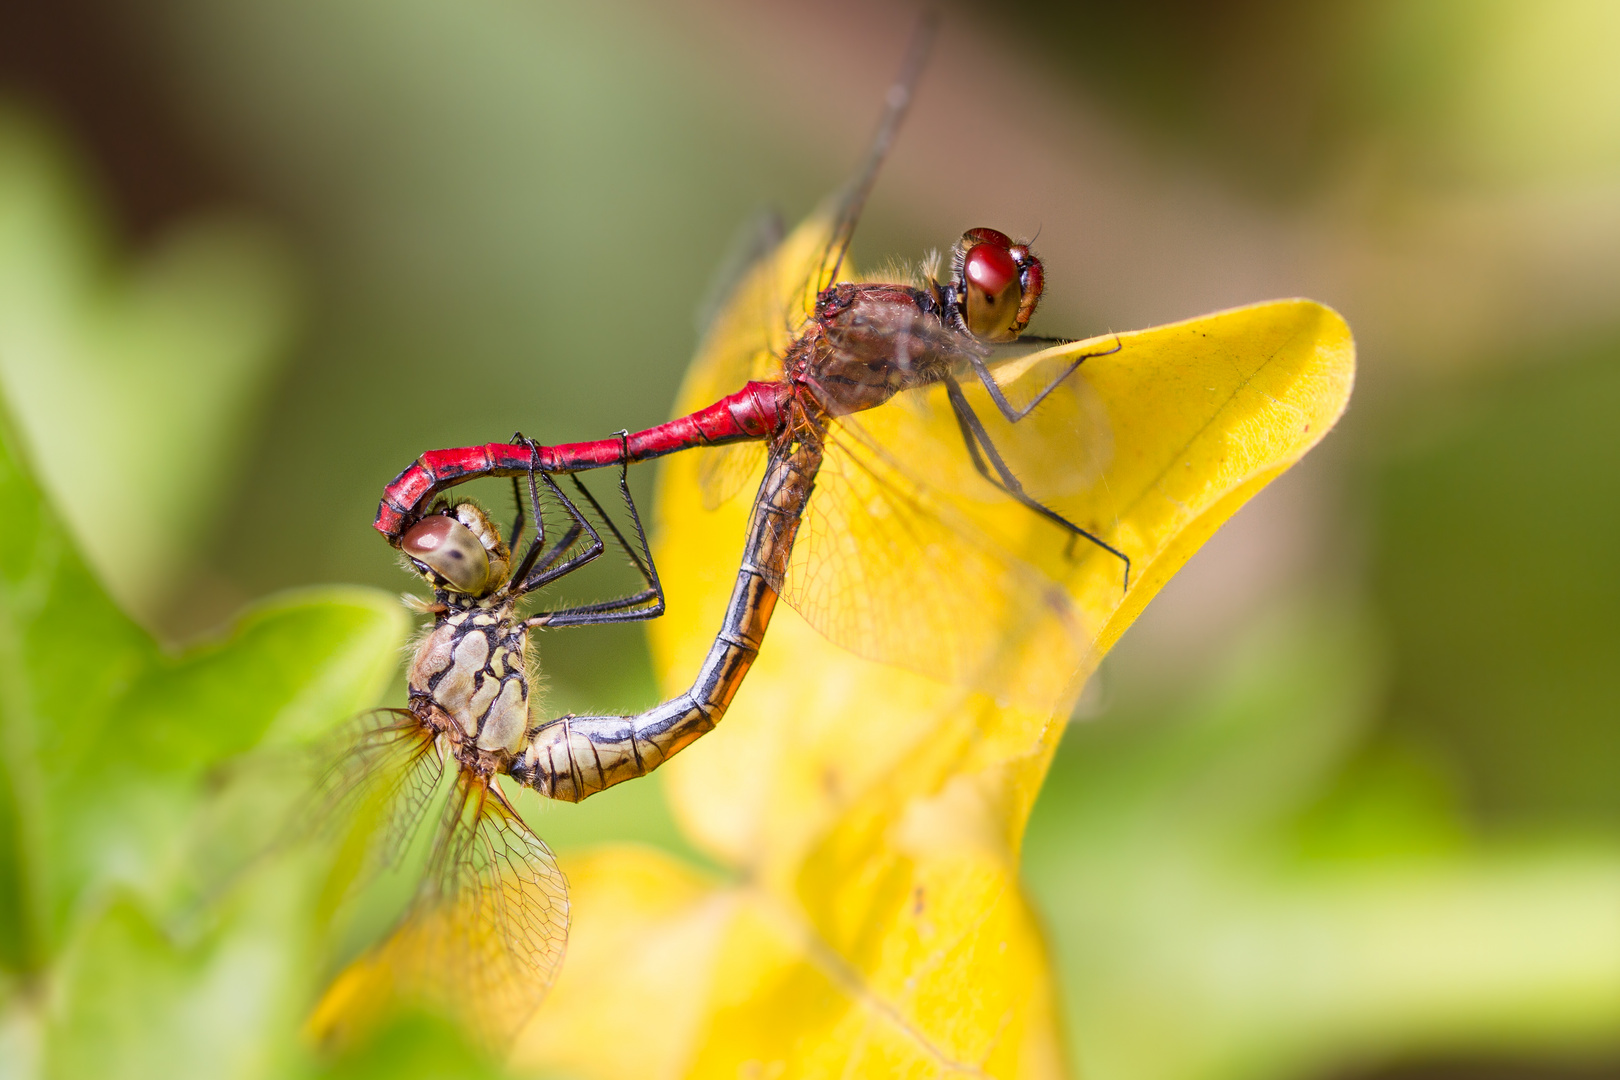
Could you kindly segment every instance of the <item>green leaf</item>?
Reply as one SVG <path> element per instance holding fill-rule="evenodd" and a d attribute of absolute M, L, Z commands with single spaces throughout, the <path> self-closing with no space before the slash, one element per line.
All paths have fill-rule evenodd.
<path fill-rule="evenodd" d="M 380 692 L 398 669 L 398 647 L 406 628 L 406 615 L 395 597 L 362 588 L 327 588 L 285 594 L 245 612 L 222 638 L 196 648 L 174 662 L 156 666 L 131 693 L 129 760 L 152 772 L 185 773 L 248 750 L 268 739 L 277 744 L 296 743 L 329 729 L 332 717 L 349 715 L 378 703 Z"/>
<path fill-rule="evenodd" d="M 55 1077 L 244 1077 L 265 1075 L 267 1064 L 296 1053 L 296 1033 L 309 943 L 300 940 L 297 906 L 259 895 L 256 911 L 238 912 L 219 929 L 186 946 L 179 945 L 130 898 L 119 898 L 81 936 L 61 977 L 64 993 L 49 1030 L 49 1074 Z"/>
<path fill-rule="evenodd" d="M 0 960 L 11 972 L 36 972 L 48 958 L 50 939 L 53 824 L 69 792 L 62 789 L 88 751 L 106 747 L 105 734 L 124 695 L 141 673 L 160 661 L 156 645 L 111 603 L 84 566 L 67 534 L 20 463 L 10 429 L 0 425 L 0 501 L 7 509 L 7 528 L 0 530 L 0 838 Z"/>
<path fill-rule="evenodd" d="M 109 736 L 120 747 L 117 761 L 83 760 L 81 768 L 59 777 L 57 848 L 64 853 L 64 900 L 75 896 L 96 879 L 112 878 L 161 892 L 186 856 L 197 831 L 189 825 L 209 796 L 217 767 L 257 748 L 284 748 L 322 733 L 361 710 L 378 704 L 397 667 L 399 645 L 407 628 L 405 614 L 395 599 L 372 590 L 334 589 L 287 595 L 250 610 L 221 638 L 175 658 L 161 657 L 138 678 L 120 701 L 116 731 Z M 240 767 L 270 769 L 287 763 L 265 755 Z M 264 833 L 247 833 L 243 843 L 264 842 Z M 299 782 L 284 772 L 277 779 L 283 786 Z"/>
<path fill-rule="evenodd" d="M 472 1080 L 495 1080 L 510 1075 L 489 1060 L 450 1022 L 430 1015 L 416 1014 L 398 1017 L 365 1045 L 328 1064 L 315 1074 L 321 1080 Z M 525 1074 L 536 1080 L 536 1074 Z"/>
<path fill-rule="evenodd" d="M 165 651 L 118 609 L 85 566 L 67 532 L 25 469 L 12 429 L 0 422 L 0 490 L 10 526 L 0 536 L 0 961 L 15 988 L 6 1027 L 28 1026 L 40 1003 L 28 995 L 47 978 L 55 987 L 42 1055 L 55 1075 L 151 1075 L 159 1063 L 169 1075 L 263 1075 L 263 1062 L 289 1051 L 318 977 L 308 868 L 279 858 L 257 867 L 248 843 L 264 841 L 267 823 L 225 813 L 232 775 L 292 790 L 273 769 L 295 749 L 378 700 L 394 675 L 408 620 L 394 598 L 368 589 L 329 589 L 277 597 L 247 612 L 217 639 L 175 655 Z M 243 821 L 236 861 L 254 872 L 230 889 L 224 910 L 171 910 L 177 880 L 195 875 L 195 840 Z M 179 926 L 194 926 L 185 945 L 172 936 Z"/>
<path fill-rule="evenodd" d="M 321 941 L 309 912 L 321 877 L 317 867 L 294 858 L 261 868 L 217 910 L 218 917 L 200 933 L 178 936 L 152 920 L 138 899 L 125 895 L 113 899 L 78 939 L 60 974 L 63 1002 L 50 1021 L 48 1073 L 54 1080 L 139 1080 L 157 1075 L 174 1080 L 245 1080 L 270 1076 L 394 1080 L 499 1077 L 505 1075 L 450 1024 L 429 1016 L 401 1016 L 366 1044 L 323 1062 L 303 1034 L 308 999 L 315 992 Z"/>
<path fill-rule="evenodd" d="M 447 1022 L 428 1016 L 401 1016 L 367 1044 L 323 1063 L 301 1036 L 312 965 L 307 896 L 298 896 L 298 874 L 257 874 L 252 890 L 239 890 L 224 919 L 194 940 L 180 941 L 150 919 L 136 900 L 120 896 L 82 935 L 61 975 L 65 1002 L 50 1024 L 48 1075 L 55 1080 L 141 1080 L 159 1076 L 174 1080 L 243 1080 L 273 1076 L 333 1080 L 497 1079 L 506 1075 Z"/>
<path fill-rule="evenodd" d="M 186 577 L 232 475 L 258 403 L 291 334 L 298 306 L 295 273 L 279 242 L 254 223 L 215 215 L 190 219 L 158 239 L 137 261 L 122 257 L 70 157 L 37 123 L 0 108 L 0 384 L 16 409 L 16 432 L 34 454 L 37 470 L 61 499 L 60 512 L 116 595 L 137 611 L 151 611 Z"/>

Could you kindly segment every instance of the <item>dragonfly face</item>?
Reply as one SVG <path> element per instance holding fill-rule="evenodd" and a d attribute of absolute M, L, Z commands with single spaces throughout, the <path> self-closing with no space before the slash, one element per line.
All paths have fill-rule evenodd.
<path fill-rule="evenodd" d="M 1031 320 L 1045 284 L 1042 265 L 1026 243 L 1016 243 L 998 230 L 980 227 L 966 231 L 952 250 L 952 277 L 945 291 L 946 317 L 957 330 L 985 342 L 1009 342 L 1015 340 Z"/>

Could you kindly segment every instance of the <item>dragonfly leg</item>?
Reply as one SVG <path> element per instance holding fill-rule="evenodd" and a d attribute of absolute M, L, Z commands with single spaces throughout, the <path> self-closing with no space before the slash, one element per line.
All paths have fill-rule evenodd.
<path fill-rule="evenodd" d="M 516 508 L 516 516 L 506 541 L 509 549 L 515 550 L 519 542 L 526 523 L 526 517 L 523 500 L 518 479 L 515 475 L 512 479 L 512 486 L 514 501 Z"/>
<path fill-rule="evenodd" d="M 582 530 L 578 524 L 573 525 L 565 536 L 548 550 L 544 548 L 545 524 L 539 508 L 538 493 L 534 478 L 533 453 L 527 471 L 530 483 L 529 503 L 535 526 L 535 538 L 519 562 L 518 571 L 512 575 L 512 580 L 519 581 L 528 573 L 549 568 L 578 538 Z M 507 540 L 508 548 L 515 553 L 525 525 L 524 499 L 518 478 L 515 474 L 512 479 L 514 501 L 517 507 L 517 516 Z M 515 443 L 532 447 L 535 443 L 516 431 L 511 439 Z M 572 514 L 574 509 L 563 499 L 564 504 Z"/>
<path fill-rule="evenodd" d="M 1025 418 L 1078 368 L 1085 360 L 1114 354 L 1122 349 L 1122 343 L 1116 334 L 1114 348 L 1081 354 L 1022 408 L 1016 407 L 1008 400 L 982 357 L 969 355 L 969 362 L 999 410 L 1006 419 L 1015 423 Z M 1019 339 L 1026 341 L 1040 341 L 1053 340 L 1061 343 L 1061 339 L 1030 338 L 1026 336 Z"/>
<path fill-rule="evenodd" d="M 525 625 L 532 627 L 563 627 L 639 621 L 655 618 L 663 614 L 663 595 L 653 588 L 645 590 L 607 601 L 539 613 L 525 620 Z"/>
<path fill-rule="evenodd" d="M 528 473 L 531 512 L 536 533 L 512 577 L 515 593 L 521 596 L 565 575 L 599 557 L 605 549 L 600 537 L 582 511 L 571 501 L 550 476 L 536 468 L 537 446 L 532 440 L 524 439 L 531 451 Z M 542 555 L 545 537 L 545 530 L 540 501 L 540 485 L 541 481 L 574 521 L 563 537 Z M 584 550 L 563 562 L 556 561 L 571 549 L 582 533 L 590 535 L 590 543 Z"/>
<path fill-rule="evenodd" d="M 531 542 L 530 549 L 525 555 L 526 563 L 520 563 L 518 569 L 525 571 L 526 576 L 513 575 L 513 579 L 522 583 L 534 579 L 534 584 L 520 584 L 515 590 L 521 593 L 529 592 L 580 567 L 601 553 L 594 550 L 594 545 L 588 545 L 586 550 L 567 562 L 562 569 L 552 572 L 557 563 L 575 544 L 586 530 L 577 523 L 572 524 L 560 539 L 540 553 L 543 542 L 539 540 Z M 530 552 L 536 556 L 531 560 Z"/>
<path fill-rule="evenodd" d="M 1131 560 L 1125 553 L 1031 497 L 995 447 L 977 414 L 973 410 L 955 379 L 947 377 L 944 381 L 949 399 L 971 458 L 976 468 L 989 482 L 1041 516 L 1070 532 L 1070 551 L 1075 538 L 1082 538 L 1119 559 L 1124 565 L 1124 588 L 1128 590 L 1131 566 Z"/>
<path fill-rule="evenodd" d="M 535 536 L 518 563 L 519 573 L 512 575 L 512 580 L 520 580 L 539 556 L 544 543 L 545 527 L 539 509 L 532 482 L 532 463 L 530 468 L 531 490 L 530 511 L 534 516 Z M 513 495 L 516 506 L 516 518 L 507 540 L 508 550 L 515 554 L 525 523 L 525 508 L 523 495 L 517 475 L 512 476 Z M 520 431 L 513 435 L 513 442 L 528 442 Z"/>
<path fill-rule="evenodd" d="M 627 483 L 628 453 L 627 448 L 620 466 L 619 489 L 631 519 L 638 543 L 632 546 L 612 518 L 578 477 L 570 476 L 574 485 L 596 513 L 639 574 L 645 587 L 639 592 L 609 601 L 539 613 L 527 620 L 529 625 L 554 627 L 644 620 L 658 617 L 665 612 L 665 598 L 642 522 Z M 627 440 L 628 432 L 620 432 L 621 441 Z"/>

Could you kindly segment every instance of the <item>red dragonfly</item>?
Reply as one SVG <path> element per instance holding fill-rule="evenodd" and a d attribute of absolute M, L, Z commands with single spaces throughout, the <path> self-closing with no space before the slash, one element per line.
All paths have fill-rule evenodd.
<path fill-rule="evenodd" d="M 804 224 L 745 275 L 707 335 L 682 398 L 713 403 L 657 427 L 607 440 L 552 446 L 515 442 L 427 452 L 388 485 L 374 526 L 404 551 L 428 501 L 440 491 L 479 477 L 569 473 L 645 460 L 694 447 L 721 447 L 704 469 L 706 503 L 719 505 L 766 459 L 738 578 L 724 622 L 691 689 L 638 716 L 567 716 L 541 726 L 509 773 L 549 797 L 576 800 L 646 772 L 716 725 L 756 656 L 779 595 L 833 640 L 867 656 L 993 693 L 1054 704 L 1063 688 L 1016 686 L 1002 652 L 1011 620 L 1068 618 L 1078 654 L 1091 640 L 1066 587 L 1085 559 L 1111 561 L 1130 588 L 1129 555 L 1104 537 L 1106 523 L 1075 523 L 1027 490 L 1019 475 L 1040 474 L 1065 494 L 1097 463 L 1084 461 L 1085 442 L 1057 445 L 1054 433 L 1084 424 L 1073 373 L 1085 361 L 1120 349 L 1060 341 L 1058 348 L 1016 357 L 1001 350 L 1016 341 L 1053 342 L 1022 335 L 1042 295 L 1043 268 L 1028 246 L 992 229 L 969 229 L 951 251 L 949 279 L 862 283 L 840 279 L 854 226 L 911 98 L 930 35 L 927 27 L 915 40 L 862 169 L 830 208 Z M 863 414 L 893 419 L 898 395 L 921 420 L 903 441 L 881 439 L 859 421 Z M 964 448 L 986 491 L 948 490 L 928 480 Z M 1008 531 L 1049 528 L 1059 559 L 1036 566 Z M 1038 443 L 1011 462 L 969 396 L 986 396 L 1014 444 Z M 1015 404 L 1005 388 L 1035 374 L 1042 384 Z M 1025 511 L 1014 524 L 986 496 Z"/>

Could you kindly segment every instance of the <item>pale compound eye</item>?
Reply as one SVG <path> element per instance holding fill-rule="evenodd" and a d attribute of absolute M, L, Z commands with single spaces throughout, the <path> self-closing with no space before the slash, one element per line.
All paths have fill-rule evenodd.
<path fill-rule="evenodd" d="M 490 565 L 487 551 L 475 534 L 460 522 L 444 514 L 436 514 L 425 518 L 409 530 L 401 540 L 400 549 L 410 558 L 432 569 L 456 591 L 479 597 L 490 583 Z"/>
<path fill-rule="evenodd" d="M 964 318 L 969 331 L 977 338 L 987 341 L 1009 341 L 1017 336 L 1021 304 L 1020 269 L 1004 237 L 999 241 L 981 242 L 968 249 L 963 262 Z"/>

